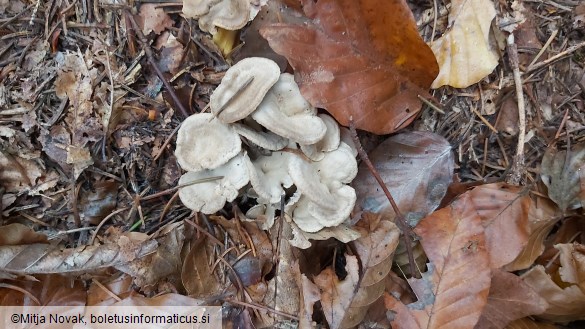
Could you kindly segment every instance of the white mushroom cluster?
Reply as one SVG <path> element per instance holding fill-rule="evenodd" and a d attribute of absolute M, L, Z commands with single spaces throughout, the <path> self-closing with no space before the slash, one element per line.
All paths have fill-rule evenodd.
<path fill-rule="evenodd" d="M 242 60 L 228 70 L 223 79 L 210 98 L 211 113 L 198 113 L 187 118 L 179 129 L 175 154 L 180 165 L 187 173 L 181 177 L 179 184 L 186 184 L 206 177 L 223 176 L 218 180 L 185 186 L 179 190 L 180 200 L 191 209 L 208 214 L 214 213 L 243 193 L 253 197 L 257 203 L 247 214 L 250 218 L 266 215 L 266 226 L 270 226 L 282 197 L 288 193 L 286 210 L 298 227 L 306 232 L 316 232 L 326 227 L 335 227 L 348 219 L 356 201 L 356 192 L 349 184 L 357 174 L 356 150 L 347 133 L 328 115 L 319 113 L 302 96 L 292 74 L 281 74 L 278 65 L 270 59 L 254 57 Z"/>
<path fill-rule="evenodd" d="M 266 4 L 267 0 L 183 0 L 183 14 L 188 18 L 197 18 L 199 21 L 199 26 L 201 30 L 215 34 L 218 27 L 228 30 L 237 30 L 243 27 L 256 16 L 262 6 Z"/>

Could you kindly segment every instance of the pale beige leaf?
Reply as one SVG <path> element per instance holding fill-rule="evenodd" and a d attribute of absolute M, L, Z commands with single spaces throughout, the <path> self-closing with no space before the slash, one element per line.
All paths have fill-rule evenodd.
<path fill-rule="evenodd" d="M 499 329 L 504 327 L 512 321 L 526 316 L 539 314 L 545 311 L 549 304 L 535 292 L 532 288 L 522 281 L 522 279 L 515 275 L 501 270 L 493 270 L 492 281 L 488 298 L 488 302 L 475 328 L 476 329 Z"/>
<path fill-rule="evenodd" d="M 522 275 L 522 279 L 529 285 L 543 298 L 550 304 L 544 313 L 540 314 L 538 317 L 548 320 L 558 322 L 566 322 L 585 319 L 585 314 L 583 311 L 585 308 L 585 293 L 576 285 L 570 285 L 564 288 L 558 286 L 546 272 L 544 266 L 538 265 Z M 563 259 L 561 259 L 561 265 L 566 266 L 571 264 L 563 264 Z"/>
<path fill-rule="evenodd" d="M 559 269 L 559 274 L 564 282 L 578 285 L 584 294 L 585 292 L 585 246 L 577 243 L 571 244 L 558 244 L 554 247 L 560 251 L 561 262 L 564 266 Z"/>
<path fill-rule="evenodd" d="M 346 267 L 347 275 L 344 280 L 339 280 L 334 270 L 329 267 L 322 271 L 319 275 L 314 278 L 314 283 L 319 287 L 321 295 L 321 302 L 326 319 L 331 329 L 337 329 L 341 328 L 343 319 L 346 313 L 358 284 L 359 279 L 358 275 L 359 269 L 357 258 L 353 256 L 346 255 Z"/>
<path fill-rule="evenodd" d="M 139 15 L 141 19 L 142 27 L 142 32 L 146 35 L 154 31 L 157 34 L 159 34 L 164 31 L 164 30 L 173 26 L 173 20 L 164 12 L 163 8 L 159 8 L 157 4 L 153 3 L 145 3 L 140 5 Z"/>
<path fill-rule="evenodd" d="M 320 295 L 319 288 L 304 275 L 300 273 L 298 262 L 295 262 L 294 266 L 295 280 L 299 288 L 300 296 L 299 325 L 299 329 L 311 329 L 315 327 L 315 324 L 312 319 L 313 313 L 313 307 L 316 302 L 320 300 Z"/>
<path fill-rule="evenodd" d="M 386 305 L 396 312 L 393 322 L 393 328 L 428 328 L 472 328 L 478 321 L 482 311 L 486 304 L 491 278 L 488 254 L 486 250 L 486 240 L 481 220 L 468 194 L 464 194 L 449 206 L 433 213 L 421 221 L 415 229 L 415 233 L 421 237 L 421 243 L 430 260 L 427 272 L 423 273 L 423 278 L 410 280 L 411 285 L 420 300 L 406 306 L 392 296 L 386 296 Z"/>
<path fill-rule="evenodd" d="M 498 54 L 489 44 L 489 34 L 491 23 L 496 14 L 493 2 L 489 0 L 452 0 L 449 17 L 449 24 L 451 28 L 441 37 L 432 43 L 431 47 L 439 64 L 440 71 L 431 88 L 436 88 L 446 85 L 458 88 L 465 88 L 479 81 L 491 73 L 498 64 Z"/>

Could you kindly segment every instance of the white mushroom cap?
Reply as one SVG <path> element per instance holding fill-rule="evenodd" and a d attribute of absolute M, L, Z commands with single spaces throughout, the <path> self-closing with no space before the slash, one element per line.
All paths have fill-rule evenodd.
<path fill-rule="evenodd" d="M 262 101 L 264 97 L 272 86 L 278 81 L 280 74 L 280 67 L 273 61 L 267 58 L 251 57 L 240 61 L 228 69 L 220 84 L 215 90 L 211 96 L 209 105 L 212 112 L 215 115 L 224 123 L 232 123 L 244 118 L 254 111 Z"/>
<path fill-rule="evenodd" d="M 233 128 L 217 120 L 213 120 L 212 114 L 208 113 L 198 113 L 187 118 L 182 124 L 178 132 L 176 146 L 175 155 L 181 167 L 187 171 L 199 171 L 203 169 L 213 169 L 219 167 L 227 162 L 241 151 L 241 141 L 239 136 Z"/>
<path fill-rule="evenodd" d="M 223 178 L 218 180 L 190 185 L 179 189 L 179 196 L 184 205 L 193 210 L 202 212 L 206 214 L 212 214 L 222 209 L 226 202 L 231 202 L 238 196 L 239 190 L 249 182 L 249 178 L 247 165 L 250 161 L 247 155 L 241 154 L 232 159 L 224 165 L 212 170 L 204 170 L 197 172 L 188 172 L 181 177 L 179 181 L 180 185 L 189 183 L 204 178 L 219 176 L 223 176 Z"/>
<path fill-rule="evenodd" d="M 345 127 L 340 127 L 340 141 L 348 145 L 351 149 L 352 153 L 354 157 L 357 157 L 358 153 L 357 148 L 354 142 L 349 129 Z"/>
<path fill-rule="evenodd" d="M 286 138 L 282 137 L 270 132 L 264 132 L 255 130 L 246 125 L 235 123 L 232 125 L 237 133 L 256 145 L 268 150 L 275 151 L 281 150 L 287 146 L 289 142 Z"/>
<path fill-rule="evenodd" d="M 322 160 L 324 156 L 324 152 L 332 151 L 338 148 L 340 141 L 340 128 L 337 122 L 330 116 L 326 114 L 319 114 L 318 116 L 322 119 L 326 126 L 326 132 L 324 136 L 320 141 L 315 144 L 307 145 L 301 145 L 301 149 L 305 155 L 314 161 L 318 161 Z"/>
<path fill-rule="evenodd" d="M 200 30 L 214 34 L 217 32 L 216 26 L 229 30 L 236 30 L 244 27 L 251 18 L 250 16 L 256 9 L 251 7 L 249 0 L 192 0 L 183 2 L 183 14 L 188 18 L 198 18 Z"/>
<path fill-rule="evenodd" d="M 284 193 L 283 185 L 286 189 L 292 186 L 293 182 L 288 173 L 288 165 L 290 158 L 295 156 L 287 152 L 274 152 L 269 156 L 261 156 L 248 164 L 248 168 L 250 177 L 250 181 L 254 190 L 259 197 L 258 202 L 265 204 L 272 204 L 280 202 L 281 197 Z"/>
<path fill-rule="evenodd" d="M 270 131 L 304 145 L 314 144 L 323 138 L 326 132 L 326 126 L 322 119 L 316 116 L 316 110 L 305 100 L 291 74 L 285 73 L 280 75 L 280 79 L 273 86 L 261 102 L 256 111 L 252 113 L 252 118 Z"/>
<path fill-rule="evenodd" d="M 341 142 L 337 150 L 325 153 L 323 160 L 311 164 L 297 156 L 292 156 L 289 161 L 289 173 L 301 196 L 294 206 L 292 218 L 299 227 L 308 232 L 315 232 L 325 227 L 331 227 L 339 225 L 348 218 L 356 202 L 356 194 L 353 188 L 345 184 L 350 182 L 357 175 L 357 162 L 349 146 Z"/>

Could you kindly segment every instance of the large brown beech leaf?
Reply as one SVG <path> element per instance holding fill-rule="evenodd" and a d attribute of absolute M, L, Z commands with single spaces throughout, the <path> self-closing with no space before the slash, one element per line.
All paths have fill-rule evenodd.
<path fill-rule="evenodd" d="M 488 292 L 490 288 L 491 272 L 489 265 L 489 258 L 486 248 L 486 240 L 481 220 L 470 199 L 469 194 L 465 194 L 448 207 L 437 211 L 422 220 L 415 229 L 415 233 L 421 237 L 421 243 L 431 262 L 428 271 L 423 274 L 423 279 L 411 280 L 411 285 L 420 301 L 406 305 L 390 295 L 386 295 L 386 306 L 397 313 L 391 326 L 396 329 L 405 328 L 411 329 L 418 328 L 474 328 L 487 302 Z"/>
<path fill-rule="evenodd" d="M 419 36 L 413 16 L 404 0 L 389 1 L 381 0 L 301 0 L 304 12 L 309 20 L 306 24 L 275 24 L 262 28 L 260 32 L 274 50 L 287 58 L 294 69 L 302 94 L 315 106 L 327 109 L 341 124 L 347 125 L 352 116 L 358 128 L 378 134 L 392 133 L 409 124 L 421 108 L 421 103 L 417 96 L 425 94 L 438 73 L 438 66 L 432 51 Z"/>

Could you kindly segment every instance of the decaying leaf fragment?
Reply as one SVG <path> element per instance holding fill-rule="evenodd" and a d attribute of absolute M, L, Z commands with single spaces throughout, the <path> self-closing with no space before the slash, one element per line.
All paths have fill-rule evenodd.
<path fill-rule="evenodd" d="M 412 280 L 411 285 L 419 299 L 416 303 L 405 305 L 394 297 L 388 295 L 385 301 L 387 307 L 397 313 L 393 321 L 393 328 L 427 328 L 473 328 L 478 321 L 483 309 L 487 303 L 488 292 L 490 287 L 491 274 L 485 236 L 480 218 L 472 204 L 469 195 L 465 194 L 447 207 L 437 211 L 423 219 L 415 229 L 415 233 L 421 237 L 421 242 L 431 262 L 428 266 L 429 270 L 423 274 L 423 278 Z"/>
<path fill-rule="evenodd" d="M 362 218 L 358 224 L 363 231 L 363 236 L 354 242 L 355 249 L 360 258 L 362 270 L 359 272 L 363 274 L 360 280 L 358 289 L 353 296 L 350 296 L 351 303 L 343 317 L 341 328 L 352 328 L 359 324 L 364 318 L 370 306 L 382 296 L 385 286 L 385 280 L 392 267 L 392 257 L 397 246 L 400 232 L 396 225 L 388 220 L 381 220 L 381 216 L 375 214 L 367 213 L 362 215 Z"/>
<path fill-rule="evenodd" d="M 303 95 L 313 106 L 327 109 L 341 125 L 347 125 L 352 116 L 357 128 L 380 134 L 392 133 L 410 124 L 422 106 L 417 95 L 424 95 L 439 71 L 432 52 L 420 37 L 412 14 L 405 1 L 365 0 L 360 1 L 350 0 L 302 0 L 304 13 L 311 21 L 304 24 L 272 24 L 261 29 L 260 33 L 277 53 L 286 57 L 294 69 Z"/>
<path fill-rule="evenodd" d="M 492 0 L 453 0 L 449 18 L 450 29 L 440 38 L 430 45 L 439 63 L 440 71 L 431 88 L 436 88 L 446 85 L 458 88 L 465 88 L 479 81 L 492 72 L 499 62 L 496 50 L 491 47 L 489 41 L 489 32 L 492 21 L 496 14 Z"/>
<path fill-rule="evenodd" d="M 538 317 L 548 320 L 558 322 L 566 322 L 585 319 L 585 313 L 582 312 L 585 308 L 585 286 L 583 283 L 585 271 L 585 246 L 578 244 L 566 244 L 554 246 L 561 252 L 560 262 L 562 264 L 557 273 L 548 274 L 543 266 L 537 265 L 522 275 L 522 279 L 543 298 L 550 304 L 544 313 L 540 314 Z M 557 281 L 560 276 L 560 281 L 557 285 Z"/>
<path fill-rule="evenodd" d="M 541 174 L 542 180 L 547 187 L 549 196 L 559 207 L 563 211 L 579 208 L 585 206 L 585 145 L 576 145 L 570 152 L 564 151 L 559 151 L 553 148 L 547 150 L 542 160 L 541 169 Z"/>
<path fill-rule="evenodd" d="M 487 304 L 478 323 L 473 329 L 496 329 L 503 328 L 512 321 L 526 316 L 539 314 L 545 311 L 549 304 L 520 278 L 514 274 L 499 270 L 494 270 Z"/>

